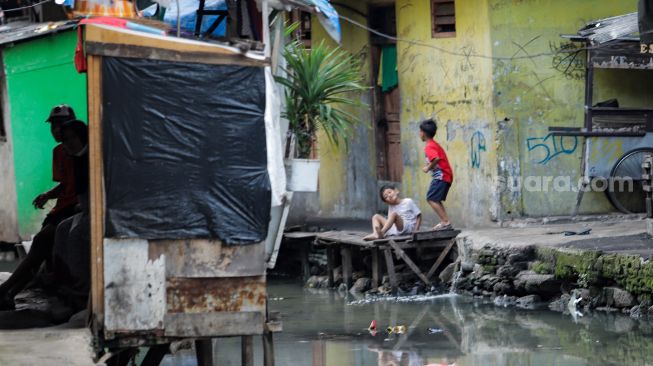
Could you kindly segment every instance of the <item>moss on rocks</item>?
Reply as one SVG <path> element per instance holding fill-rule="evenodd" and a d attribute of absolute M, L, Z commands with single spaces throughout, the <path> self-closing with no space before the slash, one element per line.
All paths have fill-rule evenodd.
<path fill-rule="evenodd" d="M 553 269 L 551 263 L 547 263 L 539 261 L 536 261 L 531 264 L 531 268 L 530 269 L 534 272 L 538 274 L 551 274 L 553 273 Z"/>

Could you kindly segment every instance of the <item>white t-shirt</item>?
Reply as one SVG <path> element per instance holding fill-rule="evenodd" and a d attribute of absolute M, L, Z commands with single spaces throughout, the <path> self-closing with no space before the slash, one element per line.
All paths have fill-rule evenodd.
<path fill-rule="evenodd" d="M 419 207 L 415 204 L 413 200 L 409 198 L 404 198 L 398 204 L 394 205 L 389 205 L 388 212 L 388 216 L 395 212 L 402 218 L 404 225 L 403 230 L 399 231 L 396 227 L 394 224 L 388 231 L 385 235 L 401 235 L 411 233 L 415 230 L 415 227 L 417 222 L 417 218 L 421 213 Z"/>

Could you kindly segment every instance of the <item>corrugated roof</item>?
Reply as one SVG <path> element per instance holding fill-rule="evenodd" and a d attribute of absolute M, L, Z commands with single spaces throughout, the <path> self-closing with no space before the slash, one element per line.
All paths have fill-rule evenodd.
<path fill-rule="evenodd" d="M 12 43 L 17 43 L 22 42 L 67 30 L 74 28 L 77 24 L 77 20 L 73 21 L 66 21 L 42 23 L 32 23 L 24 22 L 10 23 L 0 27 L 0 46 Z"/>
<path fill-rule="evenodd" d="M 638 24 L 638 12 L 617 16 L 591 21 L 578 31 L 578 35 L 589 39 L 592 44 L 599 44 L 623 37 L 635 34 L 639 31 Z"/>

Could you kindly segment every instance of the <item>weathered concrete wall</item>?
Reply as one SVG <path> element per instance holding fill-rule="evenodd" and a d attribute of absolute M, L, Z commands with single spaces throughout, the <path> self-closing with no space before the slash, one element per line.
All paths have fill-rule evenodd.
<path fill-rule="evenodd" d="M 376 209 L 376 170 L 371 112 L 369 108 L 358 108 L 351 111 L 359 117 L 361 122 L 355 130 L 354 136 L 350 136 L 348 150 L 342 144 L 338 149 L 331 145 L 323 135 L 318 135 L 318 155 L 321 162 L 319 177 L 319 193 L 296 193 L 289 214 L 289 223 L 301 222 L 306 216 L 364 218 L 370 217 Z M 343 38 L 341 48 L 362 59 L 366 82 L 369 84 L 369 38 L 367 32 L 348 23 L 341 22 Z M 325 41 L 328 45 L 336 47 L 317 20 L 313 18 L 312 31 L 313 42 Z M 342 8 L 338 8 L 339 12 L 364 24 L 368 21 L 355 12 Z M 371 92 L 349 96 L 358 99 L 369 105 L 371 101 Z M 363 13 L 367 13 L 367 6 L 363 1 L 358 4 L 347 4 L 355 7 Z"/>
<path fill-rule="evenodd" d="M 16 204 L 16 193 L 14 169 L 13 161 L 14 163 L 12 144 L 11 126 L 9 122 L 9 106 L 7 102 L 6 91 L 6 85 L 4 82 L 0 87 L 0 103 L 2 103 L 2 120 L 0 123 L 4 124 L 6 135 L 5 139 L 0 139 L 0 241 L 11 242 L 19 242 L 18 226 Z"/>
<path fill-rule="evenodd" d="M 403 181 L 404 193 L 416 199 L 424 213 L 425 222 L 437 222 L 435 215 L 424 198 L 431 178 L 420 170 L 424 164 L 423 144 L 418 135 L 419 122 L 427 118 L 434 117 L 439 125 L 436 139 L 446 150 L 454 171 L 454 182 L 445 205 L 456 227 L 487 225 L 496 215 L 497 209 L 493 178 L 496 174 L 496 118 L 492 109 L 492 61 L 470 55 L 491 55 L 488 16 L 488 4 L 486 0 L 456 2 L 456 38 L 432 38 L 430 0 L 397 0 L 396 5 L 398 37 L 417 41 L 424 44 L 398 43 L 398 67 L 401 90 L 401 102 L 402 144 L 405 166 Z"/>
<path fill-rule="evenodd" d="M 418 123 L 425 118 L 436 118 L 439 128 L 436 139 L 446 149 L 456 176 L 446 206 L 457 227 L 478 227 L 514 217 L 564 215 L 571 213 L 576 197 L 574 189 L 580 178 L 582 139 L 574 137 L 553 137 L 548 134 L 548 126 L 582 126 L 584 113 L 584 53 L 574 59 L 555 52 L 569 44 L 559 34 L 573 34 L 589 20 L 636 11 L 637 1 L 533 1 L 485 0 L 456 2 L 456 38 L 432 38 L 430 0 L 396 0 L 398 67 L 401 96 L 401 132 L 404 166 L 402 189 L 404 195 L 414 198 L 425 213 L 424 218 L 427 225 L 437 220 L 424 198 L 430 178 L 420 170 L 424 162 L 421 142 L 418 136 Z M 296 210 L 309 215 L 359 217 L 368 215 L 375 208 L 371 199 L 376 193 L 371 189 L 376 181 L 372 134 L 361 127 L 349 153 L 330 151 L 321 146 L 322 166 L 319 195 L 298 203 L 314 210 Z M 594 102 L 617 97 L 623 107 L 651 106 L 653 74 L 640 71 L 610 71 L 596 72 Z M 367 43 L 367 33 L 343 21 L 343 46 L 352 52 L 367 55 L 363 50 Z M 603 213 L 614 211 L 602 192 L 585 193 L 580 213 Z M 561 191 L 553 183 L 558 175 L 567 187 Z M 314 33 L 314 41 L 326 37 L 319 27 Z M 364 22 L 360 16 L 339 8 L 342 13 Z M 366 11 L 363 0 L 354 3 L 361 10 Z M 369 113 L 360 114 L 364 120 L 370 120 Z"/>
<path fill-rule="evenodd" d="M 20 235 L 24 239 L 36 233 L 47 210 L 36 210 L 30 203 L 39 194 L 53 187 L 52 176 L 52 149 L 55 144 L 49 130 L 49 125 L 44 122 L 53 106 L 62 103 L 71 105 L 80 119 L 86 120 L 86 75 L 77 73 L 73 64 L 74 49 L 77 39 L 75 30 L 19 44 L 3 50 L 4 65 L 10 111 L 7 123 L 11 124 L 17 212 Z M 9 162 L 0 160 L 1 165 Z"/>
<path fill-rule="evenodd" d="M 564 57 L 571 54 L 551 55 L 568 44 L 559 34 L 573 34 L 589 20 L 637 11 L 637 0 L 611 1 L 529 1 L 489 0 L 490 31 L 493 56 L 507 59 L 494 59 L 492 74 L 494 84 L 493 97 L 496 120 L 510 120 L 499 125 L 499 172 L 504 176 L 522 176 L 521 188 L 501 194 L 502 209 L 499 216 L 503 218 L 522 215 L 531 216 L 567 215 L 571 213 L 577 193 L 567 189 L 555 190 L 553 179 L 561 177 L 559 183 L 562 188 L 567 180 L 576 187 L 580 178 L 582 137 L 553 137 L 548 134 L 548 126 L 582 126 L 584 114 L 584 52 L 575 59 Z M 597 71 L 594 98 L 595 102 L 618 97 L 621 106 L 651 106 L 653 75 L 649 72 L 610 70 Z M 587 193 L 583 199 L 581 213 L 601 213 L 613 210 L 603 193 Z"/>

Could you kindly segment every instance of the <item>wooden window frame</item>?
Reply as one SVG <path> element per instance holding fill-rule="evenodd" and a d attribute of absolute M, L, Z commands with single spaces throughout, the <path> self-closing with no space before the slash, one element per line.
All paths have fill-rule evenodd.
<path fill-rule="evenodd" d="M 431 20 L 432 38 L 451 38 L 456 37 L 456 31 L 440 32 L 436 31 L 438 24 L 437 17 L 449 17 L 453 18 L 453 23 L 445 23 L 448 24 L 453 24 L 455 30 L 456 27 L 455 10 L 455 0 L 431 0 Z M 453 14 L 446 14 L 436 15 L 436 8 L 441 4 L 452 4 L 454 9 Z"/>

